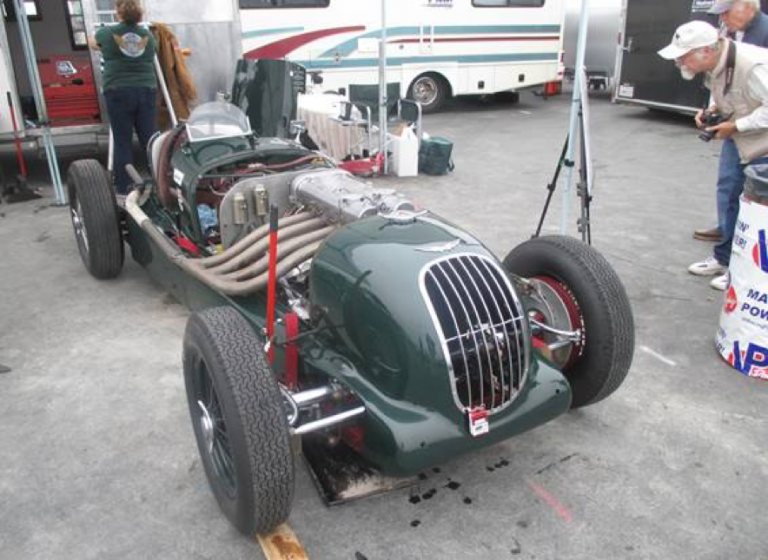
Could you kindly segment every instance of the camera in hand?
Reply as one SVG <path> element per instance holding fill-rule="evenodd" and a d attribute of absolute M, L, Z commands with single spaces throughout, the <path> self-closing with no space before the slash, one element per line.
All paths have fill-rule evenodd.
<path fill-rule="evenodd" d="M 705 111 L 700 119 L 704 128 L 712 127 L 727 121 L 727 117 L 715 112 L 711 112 Z M 708 142 L 717 136 L 717 131 L 712 131 L 702 130 L 699 135 L 699 138 L 703 141 Z"/>

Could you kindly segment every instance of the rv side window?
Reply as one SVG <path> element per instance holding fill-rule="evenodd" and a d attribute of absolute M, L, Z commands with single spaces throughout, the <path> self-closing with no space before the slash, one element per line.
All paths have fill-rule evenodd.
<path fill-rule="evenodd" d="M 258 9 L 281 8 L 323 8 L 329 6 L 331 0 L 239 0 L 240 9 Z"/>
<path fill-rule="evenodd" d="M 473 0 L 473 6 L 478 7 L 541 7 L 545 5 L 545 0 Z"/>

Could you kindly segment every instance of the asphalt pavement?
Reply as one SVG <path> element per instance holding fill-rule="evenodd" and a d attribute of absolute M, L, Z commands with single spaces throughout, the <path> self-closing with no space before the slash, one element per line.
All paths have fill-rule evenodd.
<path fill-rule="evenodd" d="M 336 560 L 443 559 L 648 559 L 756 559 L 768 557 L 766 518 L 768 466 L 768 383 L 743 377 L 719 359 L 714 342 L 723 295 L 686 272 L 687 265 L 708 255 L 713 245 L 692 239 L 692 230 L 715 224 L 715 180 L 718 144 L 700 142 L 690 120 L 610 103 L 602 94 L 591 101 L 591 140 L 596 165 L 592 228 L 594 245 L 613 265 L 627 288 L 635 314 L 637 349 L 626 383 L 606 401 L 565 415 L 540 428 L 476 454 L 461 457 L 427 473 L 416 487 L 332 508 L 324 506 L 301 461 L 290 523 L 311 558 Z M 11 371 L 0 374 L 0 558 L 181 558 L 262 558 L 259 544 L 232 529 L 217 507 L 200 464 L 187 410 L 181 368 L 182 335 L 189 312 L 161 290 L 129 257 L 119 279 L 103 282 L 90 278 L 80 261 L 66 208 L 54 207 L 43 161 L 33 164 L 44 199 L 0 207 L 0 362 Z M 455 171 L 449 176 L 378 180 L 378 184 L 395 185 L 415 201 L 474 233 L 500 257 L 533 234 L 567 130 L 570 103 L 567 97 L 544 100 L 524 92 L 518 105 L 483 99 L 456 100 L 446 112 L 425 117 L 425 131 L 454 140 Z M 558 233 L 563 207 L 563 187 L 561 182 L 544 232 Z M 569 233 L 575 234 L 576 204 L 571 197 Z"/>

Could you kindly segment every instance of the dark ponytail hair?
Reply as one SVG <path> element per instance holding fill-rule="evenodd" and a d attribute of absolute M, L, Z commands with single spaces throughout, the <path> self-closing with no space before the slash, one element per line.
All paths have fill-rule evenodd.
<path fill-rule="evenodd" d="M 116 0 L 115 5 L 116 10 L 120 19 L 127 24 L 136 24 L 142 21 L 143 17 L 143 10 L 137 0 Z"/>

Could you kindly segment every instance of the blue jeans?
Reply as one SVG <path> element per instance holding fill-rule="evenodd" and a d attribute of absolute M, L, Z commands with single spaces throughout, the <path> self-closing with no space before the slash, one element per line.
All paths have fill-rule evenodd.
<path fill-rule="evenodd" d="M 718 224 L 723 234 L 722 240 L 714 246 L 714 256 L 721 265 L 728 266 L 730 260 L 732 243 L 739 211 L 739 199 L 743 191 L 745 182 L 744 168 L 745 164 L 741 163 L 737 147 L 733 139 L 726 139 L 723 143 L 719 164 L 717 187 L 717 198 Z M 761 163 L 768 163 L 768 157 L 761 157 L 749 162 L 750 164 Z"/>
<path fill-rule="evenodd" d="M 148 142 L 157 129 L 156 89 L 147 87 L 119 87 L 109 89 L 104 92 L 108 114 L 113 136 L 113 164 L 115 187 L 118 194 L 127 194 L 128 189 L 133 182 L 125 171 L 125 167 L 133 161 L 132 144 L 134 128 L 138 136 L 143 153 L 145 153 Z"/>

